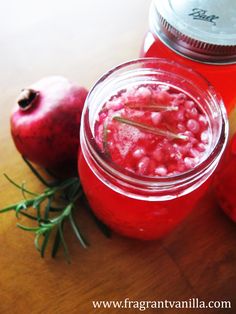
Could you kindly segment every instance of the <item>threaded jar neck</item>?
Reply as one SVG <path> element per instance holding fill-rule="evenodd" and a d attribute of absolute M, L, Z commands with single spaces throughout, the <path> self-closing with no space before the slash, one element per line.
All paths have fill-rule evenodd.
<path fill-rule="evenodd" d="M 236 2 L 233 0 L 221 0 L 217 1 L 213 0 L 202 1 L 192 0 L 169 0 L 165 1 L 153 0 L 150 9 L 149 21 L 151 31 L 163 41 L 169 47 L 179 53 L 189 58 L 203 62 L 210 63 L 221 64 L 236 63 L 236 19 L 235 15 L 236 9 Z"/>

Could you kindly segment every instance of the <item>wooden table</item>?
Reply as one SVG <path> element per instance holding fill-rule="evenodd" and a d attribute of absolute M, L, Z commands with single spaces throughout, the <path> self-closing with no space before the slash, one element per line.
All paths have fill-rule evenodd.
<path fill-rule="evenodd" d="M 119 309 L 95 310 L 92 306 L 92 300 L 123 300 L 127 297 L 131 300 L 187 300 L 194 297 L 203 300 L 231 300 L 233 309 L 215 310 L 211 313 L 236 313 L 236 226 L 220 211 L 210 193 L 183 224 L 163 240 L 151 242 L 143 242 L 127 239 L 114 234 L 111 239 L 107 239 L 102 235 L 88 215 L 82 212 L 79 217 L 82 230 L 90 242 L 89 249 L 83 250 L 69 228 L 66 236 L 69 243 L 72 263 L 67 265 L 61 251 L 56 259 L 51 259 L 49 252 L 43 260 L 33 246 L 33 235 L 16 228 L 16 220 L 14 213 L 0 214 L 0 310 L 0 314 L 57 313 L 121 313 Z M 5 172 L 18 183 L 25 181 L 32 190 L 41 191 L 42 187 L 22 161 L 11 140 L 9 129 L 9 114 L 20 89 L 46 75 L 61 74 L 89 88 L 106 70 L 119 63 L 138 56 L 143 36 L 148 26 L 148 10 L 150 1 L 144 0 L 95 1 L 91 0 L 47 1 L 12 0 L 1 4 L 0 17 L 0 39 L 1 43 L 0 76 L 0 154 L 0 208 L 20 200 L 21 194 L 2 177 Z M 177 310 L 165 309 L 164 313 L 177 313 Z M 180 313 L 193 313 L 195 310 L 185 309 Z M 138 309 L 126 310 L 130 313 L 140 313 Z M 159 310 L 149 309 L 146 313 L 155 313 Z M 209 310 L 199 310 L 198 313 L 212 312 Z"/>

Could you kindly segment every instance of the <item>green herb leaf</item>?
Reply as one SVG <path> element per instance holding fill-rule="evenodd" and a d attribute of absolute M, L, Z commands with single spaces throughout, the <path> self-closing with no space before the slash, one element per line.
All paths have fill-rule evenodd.
<path fill-rule="evenodd" d="M 73 217 L 72 214 L 73 213 L 70 213 L 69 218 L 70 223 L 74 232 L 81 244 L 84 248 L 87 248 L 87 245 L 86 240 L 85 240 L 80 232 L 79 228 L 76 223 L 76 222 Z"/>
<path fill-rule="evenodd" d="M 43 239 L 42 245 L 40 250 L 41 256 L 43 259 L 45 252 L 50 236 L 51 232 L 51 230 L 49 230 L 45 233 L 44 237 L 44 241 Z"/>
<path fill-rule="evenodd" d="M 8 181 L 13 185 L 22 191 L 24 191 L 24 192 L 34 196 L 37 196 L 38 194 L 32 192 L 26 189 L 21 185 L 19 185 L 10 178 L 7 174 L 3 174 Z"/>
<path fill-rule="evenodd" d="M 173 133 L 167 130 L 163 130 L 156 127 L 153 127 L 147 124 L 141 123 L 127 118 L 119 117 L 121 116 L 116 116 L 112 118 L 114 119 L 113 120 L 135 127 L 141 130 L 152 134 L 157 135 L 168 137 L 174 139 L 188 140 L 188 137 L 184 135 L 180 134 Z"/>
<path fill-rule="evenodd" d="M 58 226 L 59 233 L 61 242 L 63 246 L 64 252 L 65 257 L 68 263 L 70 263 L 70 260 L 68 248 L 66 242 L 64 238 L 63 229 L 63 222 L 60 222 Z"/>
<path fill-rule="evenodd" d="M 52 258 L 55 258 L 58 251 L 59 247 L 61 243 L 59 228 L 58 227 L 56 233 L 53 246 L 51 254 Z"/>
<path fill-rule="evenodd" d="M 172 105 L 170 106 L 162 104 L 158 104 L 154 102 L 151 103 L 146 105 L 141 104 L 134 102 L 127 102 L 129 103 L 125 103 L 125 106 L 131 109 L 135 109 L 145 111 L 159 112 L 162 111 L 177 111 L 179 107 L 175 106 Z"/>

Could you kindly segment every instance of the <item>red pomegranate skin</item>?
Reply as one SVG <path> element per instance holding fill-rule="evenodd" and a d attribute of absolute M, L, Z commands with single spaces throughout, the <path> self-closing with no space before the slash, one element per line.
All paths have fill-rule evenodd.
<path fill-rule="evenodd" d="M 16 147 L 20 154 L 30 161 L 54 172 L 66 172 L 76 166 L 78 150 L 80 145 L 79 138 L 80 122 L 83 106 L 88 92 L 85 88 L 81 87 L 65 78 L 60 76 L 46 77 L 31 85 L 29 89 L 37 93 L 35 98 L 27 109 L 21 108 L 18 103 L 14 107 L 10 119 L 11 133 Z"/>

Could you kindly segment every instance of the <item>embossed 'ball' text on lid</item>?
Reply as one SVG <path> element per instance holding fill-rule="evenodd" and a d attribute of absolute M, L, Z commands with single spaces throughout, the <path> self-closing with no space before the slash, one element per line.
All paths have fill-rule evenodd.
<path fill-rule="evenodd" d="M 183 54 L 188 57 L 205 62 L 226 63 L 236 62 L 236 0 L 157 0 L 153 0 L 150 12 L 150 23 L 151 29 L 162 41 L 176 51 Z"/>

